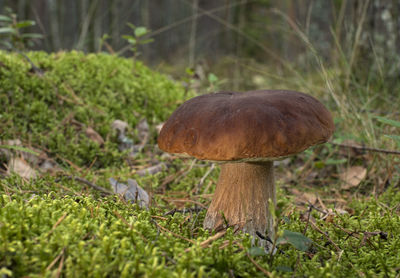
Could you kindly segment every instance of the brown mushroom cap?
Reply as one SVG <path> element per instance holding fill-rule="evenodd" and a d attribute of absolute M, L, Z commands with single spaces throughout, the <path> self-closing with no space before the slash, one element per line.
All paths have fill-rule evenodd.
<path fill-rule="evenodd" d="M 199 159 L 223 161 L 245 160 L 243 161 L 271 160 L 300 152 L 313 145 L 326 142 L 335 130 L 331 114 L 319 101 L 312 97 L 300 92 L 280 90 L 261 90 L 243 93 L 233 92 L 222 92 L 198 96 L 185 102 L 175 111 L 164 125 L 158 138 L 158 144 L 161 149 L 170 153 L 189 155 Z"/>

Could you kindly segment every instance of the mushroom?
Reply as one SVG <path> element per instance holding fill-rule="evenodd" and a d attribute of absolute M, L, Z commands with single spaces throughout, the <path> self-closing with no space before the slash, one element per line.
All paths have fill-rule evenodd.
<path fill-rule="evenodd" d="M 222 92 L 203 95 L 192 98 L 181 105 L 170 117 L 164 125 L 158 137 L 158 145 L 164 151 L 180 155 L 189 155 L 201 160 L 208 160 L 222 162 L 220 175 L 212 201 L 209 207 L 203 224 L 204 228 L 214 230 L 220 228 L 227 220 L 229 225 L 237 225 L 256 239 L 256 232 L 272 235 L 273 221 L 269 211 L 269 199 L 275 204 L 275 189 L 273 171 L 273 160 L 281 159 L 303 151 L 310 146 L 326 142 L 335 130 L 331 114 L 318 100 L 306 94 L 294 91 L 276 90 L 260 90 L 243 93 L 233 92 Z"/>

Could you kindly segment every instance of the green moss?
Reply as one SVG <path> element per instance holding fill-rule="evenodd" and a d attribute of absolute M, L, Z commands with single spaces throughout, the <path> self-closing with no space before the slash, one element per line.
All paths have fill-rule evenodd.
<path fill-rule="evenodd" d="M 71 179 L 43 176 L 33 181 L 27 181 L 15 175 L 0 178 L 0 275 L 6 277 L 54 277 L 59 271 L 65 277 L 263 277 L 263 273 L 248 257 L 251 245 L 249 236 L 228 229 L 226 234 L 206 247 L 199 245 L 211 235 L 201 227 L 206 212 L 165 215 L 175 205 L 167 199 L 192 197 L 199 182 L 208 170 L 208 163 L 191 164 L 190 160 L 163 161 L 171 166 L 158 174 L 141 177 L 135 176 L 133 169 L 123 164 L 123 155 L 118 151 L 116 139 L 109 126 L 116 119 L 124 120 L 131 126 L 130 135 L 134 136 L 133 127 L 145 116 L 151 126 L 164 120 L 185 97 L 184 89 L 180 85 L 138 63 L 133 66 L 130 60 L 104 54 L 85 54 L 78 52 L 47 54 L 39 51 L 26 54 L 43 73 L 35 73 L 25 58 L 19 54 L 0 52 L 0 139 L 21 139 L 26 143 L 45 149 L 47 154 L 65 166 L 65 174 L 76 174 L 65 161 L 69 160 L 83 168 L 96 159 L 94 166 L 85 170 L 85 178 L 103 187 L 109 186 L 108 177 L 115 177 L 123 181 L 129 178 L 136 178 L 140 185 L 152 195 L 153 204 L 148 211 L 114 197 L 103 197 Z M 314 243 L 306 253 L 288 244 L 279 246 L 279 252 L 273 256 L 261 253 L 252 257 L 258 266 L 264 268 L 274 277 L 395 277 L 399 275 L 400 247 L 400 215 L 399 210 L 400 194 L 396 188 L 390 188 L 378 198 L 353 199 L 348 206 L 351 214 L 335 214 L 331 221 L 324 221 L 315 209 L 312 214 L 314 223 L 324 235 L 310 225 L 291 204 L 283 191 L 278 189 L 278 199 L 280 206 L 279 230 L 303 233 Z M 212 193 L 219 171 L 218 167 L 206 179 L 201 189 L 202 194 Z M 100 146 L 86 137 L 83 129 L 88 126 L 94 128 L 105 140 L 104 146 Z M 174 175 L 176 179 L 166 187 L 166 196 L 156 193 L 161 192 L 160 186 L 166 178 Z M 192 199 L 207 206 L 209 199 L 204 197 Z M 148 162 L 146 154 L 142 153 L 137 157 Z"/>
<path fill-rule="evenodd" d="M 117 119 L 125 121 L 133 128 L 143 116 L 152 124 L 156 124 L 166 119 L 170 112 L 183 100 L 185 92 L 182 86 L 162 75 L 151 70 L 138 61 L 134 66 L 131 60 L 105 54 L 86 54 L 74 51 L 49 54 L 42 52 L 31 52 L 26 54 L 37 67 L 41 69 L 43 73 L 35 73 L 27 60 L 21 54 L 0 52 L 0 139 L 21 139 L 48 150 L 80 166 L 88 165 L 96 158 L 95 167 L 118 165 L 122 160 L 111 131 L 111 123 Z M 104 138 L 109 139 L 102 148 L 85 136 L 84 128 L 88 126 L 93 128 Z M 84 127 L 77 125 L 74 121 L 81 123 Z"/>
<path fill-rule="evenodd" d="M 263 275 L 248 258 L 245 252 L 250 248 L 250 239 L 244 234 L 233 234 L 232 230 L 205 249 L 198 244 L 208 238 L 209 234 L 200 227 L 206 211 L 196 215 L 184 214 L 164 215 L 165 209 L 153 207 L 148 211 L 114 197 L 96 199 L 90 195 L 84 195 L 72 192 L 80 186 L 70 181 L 59 181 L 61 185 L 72 189 L 66 193 L 50 176 L 34 182 L 24 182 L 16 176 L 0 179 L 0 269 L 11 271 L 14 277 L 27 275 L 33 277 L 54 275 L 62 262 L 62 273 L 67 277 L 125 277 L 129 276 L 164 277 L 228 277 L 232 274 L 242 277 L 262 277 Z M 281 252 L 272 257 L 266 255 L 252 257 L 259 265 L 277 277 L 303 276 L 308 277 L 356 277 L 362 275 L 374 277 L 393 277 L 398 274 L 400 217 L 396 205 L 392 207 L 400 197 L 400 193 L 390 190 L 377 200 L 371 199 L 352 202 L 353 214 L 335 215 L 333 222 L 324 222 L 315 213 L 316 225 L 340 248 L 340 252 L 318 231 L 309 226 L 305 235 L 314 242 L 310 250 L 302 252 L 289 245 L 280 245 Z M 307 223 L 296 212 L 285 216 L 286 222 L 280 221 L 280 230 L 303 232 Z M 291 205 L 280 193 L 278 197 L 286 209 Z M 381 231 L 386 234 L 369 236 L 365 232 Z M 244 246 L 245 250 L 240 249 L 239 244 Z M 353 236 L 344 231 L 353 232 Z"/>

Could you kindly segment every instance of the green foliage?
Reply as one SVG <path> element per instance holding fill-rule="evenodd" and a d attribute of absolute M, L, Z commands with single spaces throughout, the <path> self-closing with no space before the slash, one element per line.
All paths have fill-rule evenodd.
<path fill-rule="evenodd" d="M 378 121 L 382 122 L 382 123 L 390 125 L 394 127 L 400 128 L 400 121 L 397 121 L 383 117 L 379 116 L 375 116 L 376 119 L 378 119 Z"/>
<path fill-rule="evenodd" d="M 132 32 L 132 35 L 123 35 L 122 38 L 126 40 L 129 44 L 133 53 L 133 58 L 136 59 L 140 54 L 138 51 L 138 47 L 142 45 L 144 45 L 153 42 L 153 39 L 145 39 L 145 37 L 149 32 L 146 27 L 140 26 L 136 26 L 130 23 L 127 23 Z"/>
<path fill-rule="evenodd" d="M 6 49 L 21 50 L 25 50 L 27 46 L 29 47 L 33 46 L 35 40 L 44 38 L 41 34 L 25 32 L 21 32 L 25 29 L 34 26 L 36 23 L 30 20 L 24 20 L 20 21 L 17 19 L 17 15 L 8 9 L 8 15 L 0 15 L 0 44 Z"/>
<path fill-rule="evenodd" d="M 111 123 L 117 119 L 126 121 L 132 129 L 143 116 L 152 125 L 164 121 L 170 113 L 182 100 L 185 92 L 183 87 L 164 76 L 151 70 L 138 61 L 133 67 L 131 60 L 105 54 L 85 54 L 73 51 L 68 53 L 62 52 L 51 54 L 40 52 L 30 52 L 26 54 L 32 62 L 41 72 L 34 72 L 31 65 L 22 55 L 0 51 L 0 140 L 17 138 L 23 141 L 29 141 L 32 145 L 46 149 L 53 153 L 78 165 L 88 165 L 96 158 L 95 167 L 110 166 L 120 164 L 122 154 L 118 151 L 116 138 L 111 129 Z M 97 131 L 106 141 L 104 146 L 100 146 L 85 135 L 85 127 L 90 127 Z"/>
<path fill-rule="evenodd" d="M 277 243 L 277 245 L 280 245 L 288 243 L 292 245 L 298 250 L 303 251 L 307 251 L 310 247 L 312 243 L 312 240 L 311 240 L 302 234 L 298 232 L 293 232 L 288 230 L 284 230 L 282 236 L 278 238 Z"/>
<path fill-rule="evenodd" d="M 378 199 L 353 200 L 349 206 L 354 210 L 353 214 L 336 214 L 332 222 L 327 222 L 319 218 L 316 212 L 311 213 L 316 225 L 325 232 L 326 237 L 302 220 L 299 211 L 282 215 L 287 219 L 279 224 L 287 244 L 278 246 L 278 252 L 272 257 L 259 248 L 251 247 L 249 237 L 240 233 L 235 235 L 230 228 L 224 237 L 214 241 L 206 248 L 199 245 L 211 235 L 200 227 L 206 211 L 198 215 L 182 214 L 164 215 L 165 210 L 153 207 L 148 211 L 114 197 L 97 199 L 90 195 L 74 193 L 80 186 L 72 181 L 63 180 L 56 182 L 50 176 L 30 183 L 16 176 L 11 176 L 0 180 L 0 273 L 18 277 L 22 276 L 39 277 L 56 275 L 59 267 L 65 277 L 130 277 L 135 276 L 158 277 L 228 277 L 232 274 L 243 277 L 262 277 L 263 275 L 247 256 L 251 255 L 258 265 L 270 272 L 275 277 L 291 277 L 295 276 L 314 277 L 356 277 L 362 274 L 372 277 L 394 277 L 398 271 L 400 241 L 397 234 L 400 229 L 400 217 L 398 211 L 400 195 L 395 189 L 390 189 Z M 279 194 L 278 198 L 286 209 L 291 206 L 288 200 Z M 327 240 L 326 236 L 339 247 L 339 251 Z M 72 191 L 64 191 L 68 186 Z M 302 233 L 307 225 L 306 234 Z"/>

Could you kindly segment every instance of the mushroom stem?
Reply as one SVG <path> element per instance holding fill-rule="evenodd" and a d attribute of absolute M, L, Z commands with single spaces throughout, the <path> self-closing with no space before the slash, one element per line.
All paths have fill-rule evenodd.
<path fill-rule="evenodd" d="M 204 228 L 209 229 L 217 229 L 224 224 L 223 214 L 229 225 L 232 226 L 238 225 L 244 231 L 257 238 L 256 233 L 257 231 L 263 234 L 268 233 L 272 238 L 273 226 L 273 220 L 270 214 L 268 202 L 270 198 L 275 205 L 275 189 L 273 173 L 273 161 L 252 163 L 248 162 L 240 163 L 226 163 L 221 165 L 221 171 L 218 183 L 210 206 L 207 212 L 204 222 Z"/>

